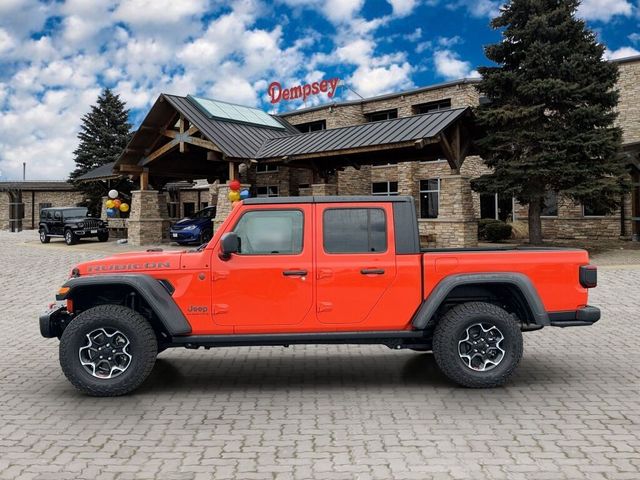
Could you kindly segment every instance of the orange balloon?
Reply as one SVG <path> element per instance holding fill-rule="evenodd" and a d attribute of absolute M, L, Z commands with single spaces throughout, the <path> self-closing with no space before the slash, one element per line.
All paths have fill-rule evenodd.
<path fill-rule="evenodd" d="M 115 199 L 114 201 L 113 199 L 113 204 L 115 208 L 119 208 L 122 203 L 121 200 L 117 199 Z"/>

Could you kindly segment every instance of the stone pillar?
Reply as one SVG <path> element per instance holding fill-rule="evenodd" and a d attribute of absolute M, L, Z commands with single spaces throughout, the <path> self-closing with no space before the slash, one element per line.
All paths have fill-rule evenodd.
<path fill-rule="evenodd" d="M 316 184 L 311 184 L 311 192 L 313 196 L 320 196 L 337 195 L 337 184 L 321 183 Z"/>
<path fill-rule="evenodd" d="M 107 221 L 108 219 L 106 211 L 107 209 L 106 205 L 106 201 L 110 199 L 109 198 L 108 196 L 103 196 L 101 199 L 101 209 L 100 218 L 103 220 Z"/>
<path fill-rule="evenodd" d="M 127 221 L 128 231 L 128 242 L 133 245 L 156 245 L 161 243 L 166 234 L 165 230 L 168 225 L 168 215 L 166 201 L 166 196 L 154 190 L 137 190 L 132 192 L 130 216 Z"/>
<path fill-rule="evenodd" d="M 10 202 L 10 197 L 9 193 L 0 191 L 0 230 L 10 230 L 9 218 L 10 216 L 9 206 Z"/>
<path fill-rule="evenodd" d="M 232 210 L 233 206 L 231 201 L 229 201 L 228 196 L 230 190 L 228 182 L 227 184 L 219 184 L 217 190 L 216 216 L 213 222 L 213 231 L 215 232 L 220 225 L 224 222 Z M 246 184 L 242 184 L 239 190 L 249 189 L 250 185 Z"/>
<path fill-rule="evenodd" d="M 475 217 L 472 192 L 470 184 L 470 177 L 459 175 L 441 176 L 439 210 L 438 218 L 427 223 L 435 230 L 437 247 L 470 247 L 477 246 L 477 221 Z"/>
<path fill-rule="evenodd" d="M 400 162 L 397 167 L 398 177 L 398 195 L 404 195 L 413 197 L 415 202 L 417 212 L 420 213 L 419 206 L 420 208 L 419 199 L 419 162 Z"/>

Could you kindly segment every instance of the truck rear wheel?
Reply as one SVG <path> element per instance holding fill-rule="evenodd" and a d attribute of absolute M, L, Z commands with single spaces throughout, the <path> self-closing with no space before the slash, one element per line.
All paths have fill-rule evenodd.
<path fill-rule="evenodd" d="M 514 371 L 522 356 L 523 350 L 523 339 L 519 326 L 505 310 L 492 304 L 480 302 L 469 302 L 457 306 L 448 311 L 438 323 L 434 332 L 433 349 L 436 362 L 444 374 L 453 381 L 463 386 L 473 388 L 489 388 L 503 385 Z"/>
<path fill-rule="evenodd" d="M 62 335 L 59 347 L 59 359 L 64 374 L 77 389 L 89 395 L 102 397 L 124 395 L 134 390 L 144 382 L 154 366 L 158 348 L 155 334 L 151 326 L 143 316 L 128 308 L 118 305 L 101 305 L 84 311 L 71 321 Z"/>

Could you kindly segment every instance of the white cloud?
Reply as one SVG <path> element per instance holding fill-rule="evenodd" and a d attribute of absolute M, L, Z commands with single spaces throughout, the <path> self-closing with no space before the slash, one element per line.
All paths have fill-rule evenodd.
<path fill-rule="evenodd" d="M 203 13 L 206 9 L 208 3 L 204 0 L 123 0 L 115 11 L 115 18 L 135 26 L 148 26 L 149 24 L 164 25 L 179 23 L 186 18 L 194 16 Z"/>
<path fill-rule="evenodd" d="M 387 93 L 401 89 L 407 89 L 414 86 L 409 77 L 411 70 L 410 63 L 406 62 L 402 64 L 393 64 L 386 66 L 373 67 L 365 65 L 359 66 L 351 76 L 348 82 L 353 89 L 359 94 L 364 97 L 368 97 L 380 94 Z"/>
<path fill-rule="evenodd" d="M 5 30 L 0 28 L 0 55 L 10 50 L 15 46 L 15 42 L 12 36 Z"/>
<path fill-rule="evenodd" d="M 632 47 L 622 47 L 616 50 L 611 51 L 607 49 L 605 52 L 605 58 L 609 60 L 613 60 L 640 55 L 640 51 L 639 51 Z"/>
<path fill-rule="evenodd" d="M 416 0 L 388 0 L 388 3 L 392 5 L 393 13 L 396 16 L 407 16 L 413 11 L 417 4 Z"/>
<path fill-rule="evenodd" d="M 447 8 L 454 9 L 463 8 L 467 9 L 472 16 L 477 17 L 487 17 L 492 18 L 496 16 L 500 13 L 500 7 L 504 2 L 501 0 L 456 0 L 451 2 L 447 3 Z"/>
<path fill-rule="evenodd" d="M 434 54 L 434 61 L 437 74 L 448 80 L 459 79 L 479 76 L 478 72 L 472 69 L 470 62 L 461 60 L 455 52 L 446 49 L 444 50 L 437 50 Z"/>
<path fill-rule="evenodd" d="M 618 15 L 629 16 L 632 14 L 633 8 L 632 4 L 626 0 L 583 0 L 578 10 L 578 15 L 588 20 L 596 20 L 606 22 L 610 21 L 613 17 Z"/>

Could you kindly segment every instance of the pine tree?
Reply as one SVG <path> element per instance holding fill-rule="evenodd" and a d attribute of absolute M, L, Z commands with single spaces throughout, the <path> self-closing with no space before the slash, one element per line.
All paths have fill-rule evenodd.
<path fill-rule="evenodd" d="M 618 154 L 621 140 L 621 130 L 614 126 L 618 96 L 615 86 L 618 78 L 617 64 L 604 60 L 604 47 L 596 41 L 596 35 L 587 28 L 585 22 L 575 17 L 579 0 L 509 0 L 491 24 L 493 28 L 502 30 L 502 41 L 485 47 L 485 55 L 498 66 L 479 68 L 482 78 L 477 90 L 490 101 L 477 108 L 476 113 L 481 132 L 477 141 L 482 157 L 493 172 L 476 179 L 472 184 L 476 191 L 506 194 L 529 206 L 529 241 L 535 244 L 542 243 L 541 214 L 546 192 L 560 192 L 564 196 L 579 202 L 590 202 L 607 211 L 611 211 L 619 205 L 621 194 L 627 187 L 624 165 Z"/>
<path fill-rule="evenodd" d="M 109 187 L 103 182 L 78 182 L 74 180 L 91 170 L 107 163 L 116 161 L 122 153 L 131 137 L 131 125 L 128 121 L 129 111 L 123 101 L 107 87 L 99 96 L 96 105 L 91 106 L 91 111 L 82 117 L 82 125 L 78 134 L 79 144 L 74 152 L 76 168 L 70 175 L 70 180 L 80 190 L 84 193 L 87 199 L 87 205 L 94 214 L 99 214 L 100 210 L 101 197 L 105 195 L 110 187 L 126 194 L 130 193 L 132 185 L 128 179 L 111 180 Z"/>

